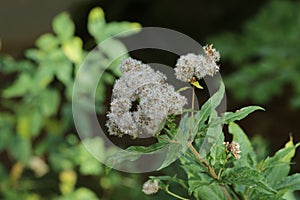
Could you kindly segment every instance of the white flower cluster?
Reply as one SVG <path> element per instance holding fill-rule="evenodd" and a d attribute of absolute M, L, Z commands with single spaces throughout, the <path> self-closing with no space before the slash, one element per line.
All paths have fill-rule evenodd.
<path fill-rule="evenodd" d="M 240 152 L 241 154 L 241 152 L 239 143 L 238 143 L 234 141 L 230 142 L 232 143 L 226 142 L 224 142 L 225 146 L 226 153 L 227 152 L 231 152 L 234 157 L 234 158 L 239 159 L 241 158 Z"/>
<path fill-rule="evenodd" d="M 120 66 L 120 69 L 123 74 L 123 77 L 116 81 L 113 90 L 111 106 L 110 111 L 107 115 L 109 120 L 106 125 L 110 134 L 121 136 L 124 134 L 135 136 L 138 134 L 147 133 L 153 135 L 156 133 L 161 124 L 169 114 L 178 114 L 187 102 L 186 98 L 175 91 L 174 87 L 165 82 L 166 78 L 161 72 L 155 71 L 148 65 L 134 59 L 128 58 L 123 61 Z M 138 104 L 134 109 L 134 102 Z"/>
<path fill-rule="evenodd" d="M 142 191 L 146 194 L 148 195 L 157 193 L 159 189 L 159 187 L 158 180 L 153 180 L 155 181 L 150 180 L 148 181 L 143 184 L 143 188 Z"/>
<path fill-rule="evenodd" d="M 207 75 L 212 76 L 217 72 L 219 71 L 219 66 L 215 63 L 220 60 L 220 55 L 218 51 L 211 46 L 213 45 L 208 45 L 203 48 L 205 52 L 205 55 L 198 55 L 191 53 L 181 56 L 178 60 L 176 64 L 175 72 L 176 78 L 182 81 L 187 82 L 191 82 L 191 80 L 195 77 L 199 79 L 200 79 Z"/>

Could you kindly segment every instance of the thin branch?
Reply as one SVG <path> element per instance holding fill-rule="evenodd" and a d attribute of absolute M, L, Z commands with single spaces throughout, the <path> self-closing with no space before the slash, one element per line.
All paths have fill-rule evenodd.
<path fill-rule="evenodd" d="M 209 165 L 202 157 L 198 152 L 193 146 L 191 142 L 189 142 L 188 145 L 189 148 L 199 161 L 201 163 L 205 166 L 211 175 L 214 179 L 219 180 L 219 178 L 217 174 L 215 172 Z M 231 196 L 230 195 L 226 189 L 223 185 L 220 185 L 220 187 L 222 190 L 227 199 L 228 200 L 232 200 Z"/>
<path fill-rule="evenodd" d="M 182 197 L 172 192 L 167 188 L 169 187 L 166 187 L 165 190 L 168 194 L 178 199 L 183 200 L 189 200 L 189 199 Z"/>

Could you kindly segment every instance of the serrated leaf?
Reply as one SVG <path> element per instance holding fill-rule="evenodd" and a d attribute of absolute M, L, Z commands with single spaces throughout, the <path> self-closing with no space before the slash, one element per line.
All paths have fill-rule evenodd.
<path fill-rule="evenodd" d="M 253 149 L 252 145 L 247 136 L 241 128 L 236 123 L 232 122 L 230 122 L 228 127 L 229 133 L 233 135 L 233 141 L 237 142 L 240 146 L 241 154 L 240 152 L 241 157 L 238 163 L 240 164 L 238 165 L 255 166 L 257 162 L 256 156 Z"/>
<path fill-rule="evenodd" d="M 62 41 L 66 41 L 67 40 L 73 36 L 75 32 L 75 26 L 72 20 L 71 19 L 69 14 L 65 12 L 62 13 L 58 15 L 53 19 L 52 26 L 54 31 Z"/>
<path fill-rule="evenodd" d="M 262 107 L 258 106 L 248 106 L 236 111 L 237 112 L 226 112 L 224 115 L 224 120 L 226 124 L 230 124 L 228 123 L 236 121 L 243 119 L 251 113 L 257 110 L 265 110 Z"/>
<path fill-rule="evenodd" d="M 260 192 L 268 194 L 275 195 L 277 191 L 273 189 L 270 185 L 268 185 L 263 176 L 263 174 L 256 170 L 249 167 L 234 167 L 236 168 L 228 169 L 224 172 L 222 176 L 222 180 L 226 183 L 231 185 L 233 184 L 237 186 L 241 186 L 243 185 L 254 190 L 256 190 Z"/>
<path fill-rule="evenodd" d="M 220 187 L 217 183 L 213 183 L 210 185 L 205 185 L 197 187 L 193 192 L 193 193 L 197 200 L 198 199 L 207 199 L 222 200 L 226 200 L 226 198 Z"/>

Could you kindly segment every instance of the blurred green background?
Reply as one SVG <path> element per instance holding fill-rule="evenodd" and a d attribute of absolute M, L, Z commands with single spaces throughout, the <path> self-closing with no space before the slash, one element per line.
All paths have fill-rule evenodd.
<path fill-rule="evenodd" d="M 228 110 L 234 110 L 241 107 L 254 104 L 264 107 L 266 111 L 253 114 L 240 123 L 250 136 L 259 135 L 265 140 L 261 146 L 259 139 L 255 138 L 257 151 L 265 151 L 264 147 L 268 144 L 268 153 L 272 153 L 287 141 L 291 132 L 296 142 L 300 140 L 300 126 L 299 122 L 300 106 L 300 59 L 298 55 L 300 48 L 300 2 L 279 0 L 249 1 L 201 1 L 191 0 L 176 2 L 164 0 L 105 0 L 99 1 L 69 0 L 61 1 L 55 0 L 44 2 L 36 0 L 3 0 L 0 4 L 0 37 L 1 41 L 0 70 L 0 93 L 1 97 L 0 110 L 0 199 L 148 199 L 172 199 L 161 194 L 148 197 L 141 193 L 142 184 L 149 176 L 157 173 L 134 175 L 113 171 L 109 176 L 105 176 L 104 169 L 80 144 L 72 121 L 71 96 L 74 75 L 85 55 L 100 41 L 121 30 L 129 30 L 140 26 L 155 26 L 169 28 L 179 31 L 195 39 L 201 44 L 212 43 L 221 52 L 221 73 L 226 85 Z M 109 91 L 114 80 L 119 74 L 116 63 L 109 67 L 99 84 L 96 99 L 100 115 L 107 109 Z M 292 167 L 293 172 L 300 171 L 299 149 Z M 103 67 L 109 60 L 111 50 L 103 50 Z M 160 173 L 181 173 L 176 165 Z M 153 59 L 171 64 L 156 53 Z M 121 42 L 113 48 L 126 48 Z M 99 151 L 103 151 L 101 141 L 98 141 Z M 106 23 L 102 11 L 98 6 L 104 10 Z"/>

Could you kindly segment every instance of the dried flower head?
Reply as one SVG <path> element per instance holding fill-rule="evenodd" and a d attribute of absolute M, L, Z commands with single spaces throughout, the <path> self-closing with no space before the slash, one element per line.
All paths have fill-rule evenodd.
<path fill-rule="evenodd" d="M 213 45 L 208 45 L 204 47 L 203 48 L 205 52 L 205 55 L 198 55 L 191 53 L 181 56 L 180 57 L 177 61 L 175 71 L 176 78 L 180 80 L 185 82 L 189 82 L 195 77 L 199 79 L 203 78 L 207 75 L 212 76 L 217 72 L 219 71 L 219 66 L 215 63 L 219 61 L 220 57 L 219 51 L 218 53 L 215 48 L 214 50 Z"/>
<path fill-rule="evenodd" d="M 238 143 L 234 141 L 230 142 L 232 143 L 226 142 L 224 142 L 224 143 L 226 147 L 226 152 L 231 152 L 234 157 L 234 158 L 239 159 L 240 159 L 241 156 L 240 155 L 241 152 L 239 143 Z"/>
<path fill-rule="evenodd" d="M 149 180 L 143 184 L 143 188 L 142 191 L 146 194 L 148 195 L 157 193 L 159 189 L 159 187 L 158 180 L 154 179 L 156 180 L 151 181 L 153 180 Z"/>
<path fill-rule="evenodd" d="M 165 82 L 166 76 L 160 72 L 156 71 L 156 73 L 150 66 L 131 58 L 128 58 L 121 63 L 120 68 L 123 73 L 123 77 L 116 81 L 113 90 L 111 106 L 110 111 L 107 115 L 108 119 L 109 119 L 106 125 L 110 134 L 121 136 L 125 134 L 134 136 L 145 133 L 153 135 L 156 133 L 161 124 L 168 115 L 180 113 L 181 109 L 187 102 L 186 98 L 175 91 L 174 87 Z M 133 108 L 134 102 L 138 105 L 134 108 Z"/>

